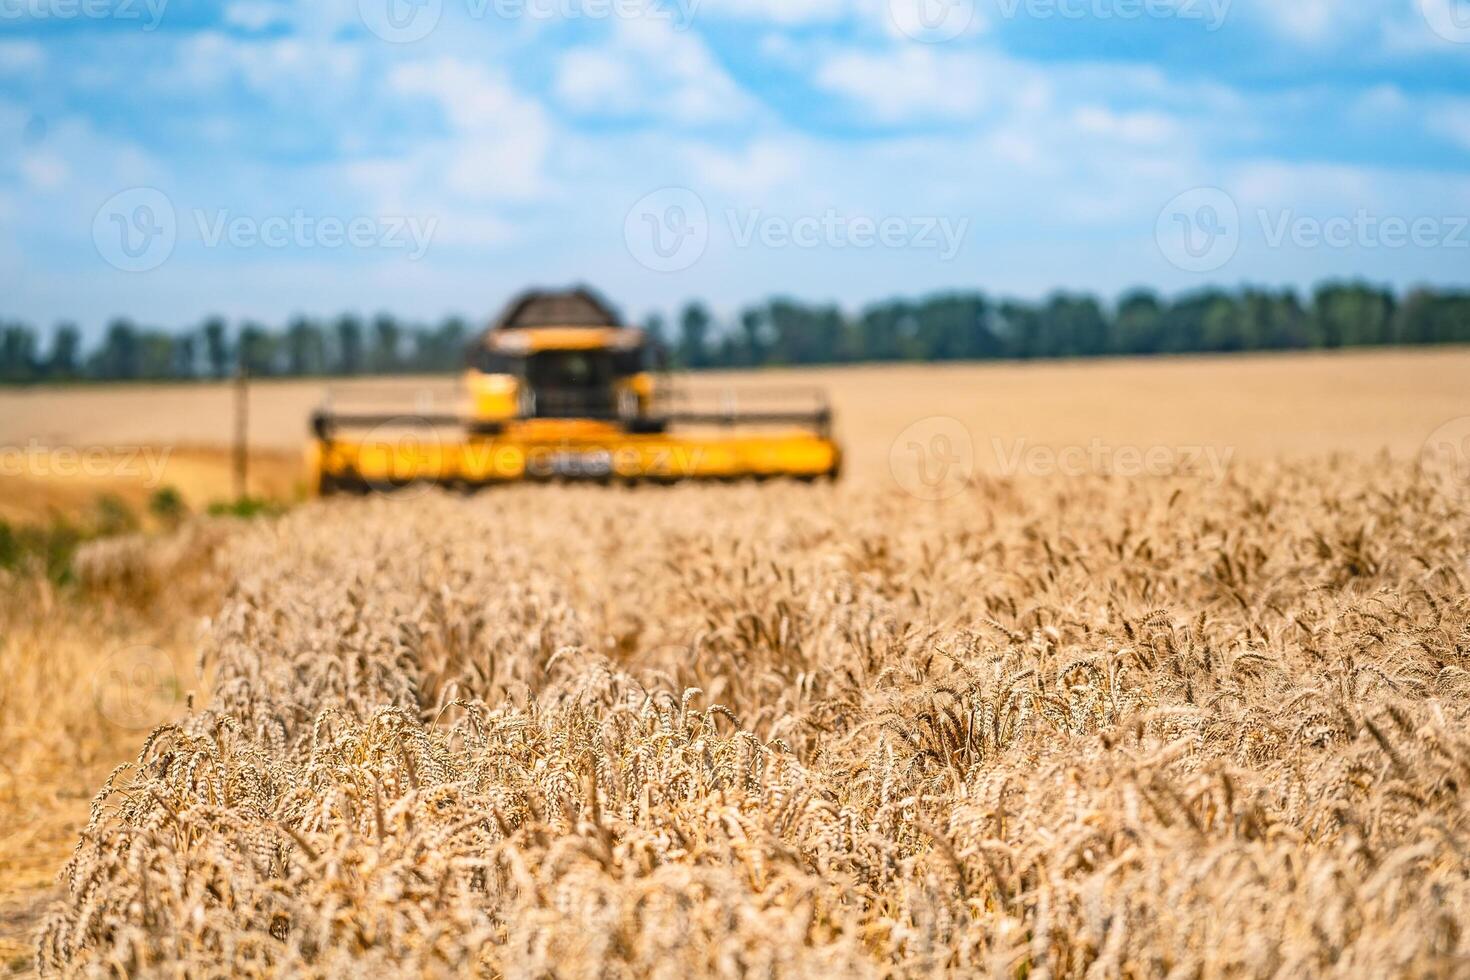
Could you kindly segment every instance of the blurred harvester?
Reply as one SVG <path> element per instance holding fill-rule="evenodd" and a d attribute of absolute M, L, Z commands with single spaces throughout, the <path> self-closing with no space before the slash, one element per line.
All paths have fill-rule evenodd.
<path fill-rule="evenodd" d="M 312 415 L 312 480 L 321 495 L 431 483 L 456 489 L 527 480 L 621 482 L 790 477 L 807 480 L 838 476 L 843 455 L 831 435 L 832 412 L 821 390 L 789 388 L 684 390 L 657 369 L 663 353 L 642 330 L 625 326 L 609 305 L 585 287 L 562 291 L 528 291 L 512 301 L 502 315 L 470 345 L 463 380 L 452 392 L 400 386 L 375 390 L 359 387 L 329 393 L 326 403 Z M 348 410 L 343 401 L 355 402 L 362 410 Z"/>

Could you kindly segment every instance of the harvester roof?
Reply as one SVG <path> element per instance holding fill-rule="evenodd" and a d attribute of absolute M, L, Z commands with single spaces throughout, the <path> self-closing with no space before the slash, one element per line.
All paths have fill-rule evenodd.
<path fill-rule="evenodd" d="M 528 290 L 511 301 L 501 315 L 482 336 L 480 342 L 483 347 L 509 354 L 527 354 L 545 350 L 633 349 L 642 343 L 642 331 L 624 326 L 617 311 L 595 292 L 585 287 L 575 287 L 567 290 Z"/>
<path fill-rule="evenodd" d="M 491 328 L 492 331 L 550 327 L 574 327 L 619 328 L 623 326 L 621 318 L 611 305 L 590 289 L 580 286 L 565 290 L 528 290 L 511 301 Z"/>

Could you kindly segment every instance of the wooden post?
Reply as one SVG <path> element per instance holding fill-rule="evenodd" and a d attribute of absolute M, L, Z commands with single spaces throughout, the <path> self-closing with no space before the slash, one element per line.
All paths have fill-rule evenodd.
<path fill-rule="evenodd" d="M 248 448 L 247 444 L 248 422 L 248 371 L 243 355 L 238 359 L 234 388 L 234 418 L 233 461 L 235 498 L 238 503 L 246 498 L 248 490 Z"/>

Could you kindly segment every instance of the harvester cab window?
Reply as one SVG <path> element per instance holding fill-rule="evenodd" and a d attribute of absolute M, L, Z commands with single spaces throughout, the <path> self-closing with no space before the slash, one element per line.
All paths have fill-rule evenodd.
<path fill-rule="evenodd" d="M 527 358 L 525 378 L 536 397 L 537 415 L 560 417 L 576 417 L 584 414 L 599 415 L 611 411 L 613 404 L 614 367 L 611 352 L 606 350 L 555 350 L 536 353 Z"/>
<path fill-rule="evenodd" d="M 545 351 L 531 355 L 527 364 L 527 377 L 535 387 L 581 390 L 609 384 L 613 381 L 611 359 L 607 351 Z"/>

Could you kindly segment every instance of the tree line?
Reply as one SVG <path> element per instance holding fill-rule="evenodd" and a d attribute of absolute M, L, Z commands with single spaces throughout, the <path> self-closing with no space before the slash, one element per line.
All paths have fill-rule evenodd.
<path fill-rule="evenodd" d="M 874 303 L 852 315 L 833 305 L 778 298 L 742 309 L 729 323 L 718 320 L 702 302 L 691 302 L 673 316 L 651 315 L 644 325 L 668 353 L 672 364 L 692 369 L 865 362 L 1018 359 L 1470 343 L 1470 291 L 1416 289 L 1403 295 L 1358 281 L 1323 284 L 1304 299 L 1292 290 L 1208 289 L 1170 298 L 1136 289 L 1109 306 L 1090 294 L 1059 292 L 1040 302 L 993 299 L 977 292 L 954 292 Z M 75 325 L 59 325 L 44 343 L 33 328 L 16 322 L 0 325 L 0 383 L 224 378 L 242 367 L 255 377 L 308 377 L 450 372 L 462 368 L 465 347 L 475 331 L 462 319 L 452 317 L 436 325 L 406 324 L 387 314 L 366 320 L 348 314 L 328 322 L 300 316 L 277 330 L 249 321 L 233 329 L 219 317 L 182 332 L 143 327 L 127 319 L 114 320 L 89 350 Z"/>

